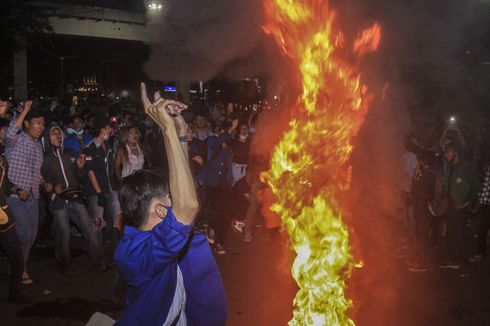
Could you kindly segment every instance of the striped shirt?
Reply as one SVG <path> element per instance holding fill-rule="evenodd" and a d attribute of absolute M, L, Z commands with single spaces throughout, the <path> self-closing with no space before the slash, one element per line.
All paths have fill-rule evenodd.
<path fill-rule="evenodd" d="M 9 172 L 8 174 L 9 180 L 19 188 L 24 190 L 31 191 L 35 199 L 39 199 L 39 187 L 42 181 L 41 172 L 41 168 L 43 160 L 43 153 L 42 146 L 40 142 L 29 137 L 26 133 L 15 127 L 15 120 L 13 120 L 8 127 L 5 137 L 6 142 L 5 155 L 9 164 Z"/>

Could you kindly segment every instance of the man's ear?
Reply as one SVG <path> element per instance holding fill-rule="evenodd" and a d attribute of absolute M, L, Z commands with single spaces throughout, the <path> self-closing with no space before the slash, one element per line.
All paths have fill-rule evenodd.
<path fill-rule="evenodd" d="M 165 217 L 167 213 L 167 208 L 163 205 L 159 203 L 158 202 L 155 206 L 155 212 L 158 217 L 162 219 L 165 218 Z"/>

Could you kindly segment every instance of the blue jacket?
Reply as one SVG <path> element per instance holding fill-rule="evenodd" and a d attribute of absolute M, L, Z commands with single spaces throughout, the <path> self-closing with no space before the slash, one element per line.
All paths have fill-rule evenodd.
<path fill-rule="evenodd" d="M 68 148 L 73 150 L 79 154 L 82 150 L 79 140 L 77 139 L 75 135 L 69 135 L 64 139 L 63 143 L 65 148 Z M 83 138 L 83 142 L 86 146 L 87 145 L 92 141 L 93 137 L 89 135 L 84 135 Z"/>
<path fill-rule="evenodd" d="M 126 300 L 127 307 L 116 325 L 156 325 L 161 326 L 165 321 L 172 304 L 177 282 L 177 263 L 180 268 L 183 276 L 186 293 L 186 317 L 188 325 L 216 326 L 225 325 L 227 313 L 226 299 L 223 286 L 219 272 L 205 235 L 197 233 L 192 234 L 192 225 L 184 225 L 177 221 L 170 208 L 165 219 L 150 231 L 141 231 L 133 227 L 125 226 L 124 235 L 119 243 L 114 256 L 122 276 L 128 284 L 128 290 Z"/>
<path fill-rule="evenodd" d="M 196 177 L 200 183 L 210 187 L 217 187 L 218 185 L 226 164 L 227 172 L 228 170 L 226 184 L 230 189 L 233 184 L 232 163 L 233 157 L 231 147 L 222 148 L 222 143 L 232 139 L 231 133 L 226 132 L 219 136 L 213 136 L 208 138 L 208 149 L 211 154 L 206 165 L 199 173 Z"/>

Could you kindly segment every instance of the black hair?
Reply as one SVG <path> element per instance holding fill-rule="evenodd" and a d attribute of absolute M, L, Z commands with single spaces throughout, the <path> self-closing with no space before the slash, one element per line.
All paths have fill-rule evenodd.
<path fill-rule="evenodd" d="M 169 194 L 168 182 L 162 177 L 156 173 L 148 170 L 140 170 L 129 176 L 124 178 L 118 194 L 122 212 L 122 220 L 125 225 L 132 226 L 137 228 L 146 223 L 149 217 L 149 209 L 151 204 L 154 199 L 163 198 Z"/>
<path fill-rule="evenodd" d="M 32 119 L 37 118 L 43 117 L 44 119 L 44 113 L 41 109 L 37 108 L 34 108 L 30 110 L 26 116 L 25 121 L 31 122 Z"/>
<path fill-rule="evenodd" d="M 445 147 L 445 151 L 452 150 L 458 154 L 460 154 L 460 146 L 455 142 L 450 142 L 452 143 L 448 143 Z"/>
<path fill-rule="evenodd" d="M 2 118 L 0 118 L 0 129 L 6 127 L 8 127 L 10 122 L 9 121 L 9 120 Z"/>

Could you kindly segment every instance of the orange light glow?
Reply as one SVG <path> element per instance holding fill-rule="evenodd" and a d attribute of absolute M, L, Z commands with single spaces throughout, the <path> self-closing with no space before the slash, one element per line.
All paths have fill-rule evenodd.
<path fill-rule="evenodd" d="M 368 96 L 367 87 L 360 82 L 360 76 L 355 67 L 346 63 L 339 48 L 345 45 L 344 35 L 334 28 L 335 14 L 325 0 L 264 0 L 267 23 L 263 29 L 274 37 L 281 50 L 298 66 L 298 73 L 302 86 L 302 94 L 292 109 L 294 118 L 274 150 L 268 175 L 269 181 L 277 200 L 271 208 L 281 216 L 283 224 L 288 231 L 291 244 L 296 256 L 292 269 L 292 274 L 299 287 L 294 303 L 294 316 L 289 325 L 355 325 L 347 313 L 353 302 L 345 296 L 346 280 L 350 275 L 354 262 L 349 243 L 349 232 L 342 219 L 349 211 L 338 200 L 340 194 L 348 190 L 351 179 L 350 157 L 353 149 L 352 140 L 362 125 L 367 112 Z M 354 53 L 360 56 L 378 47 L 381 33 L 378 23 L 374 27 L 359 34 Z"/>

